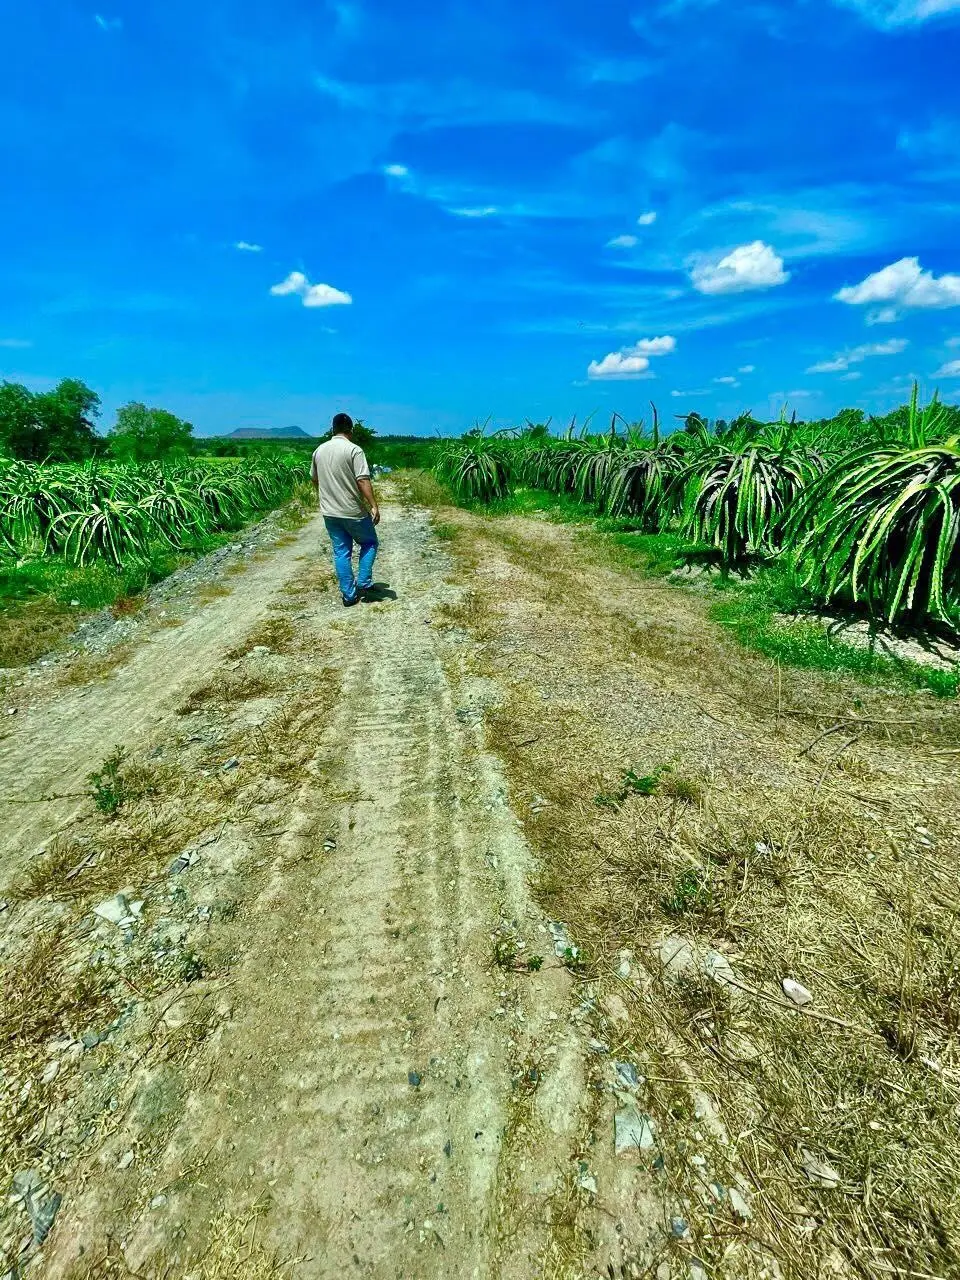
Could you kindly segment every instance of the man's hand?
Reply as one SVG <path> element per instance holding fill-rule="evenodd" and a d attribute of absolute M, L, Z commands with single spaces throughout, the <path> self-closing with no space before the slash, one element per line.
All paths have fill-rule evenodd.
<path fill-rule="evenodd" d="M 369 477 L 362 477 L 357 480 L 358 488 L 362 499 L 369 512 L 374 525 L 378 524 L 380 520 L 380 512 Z"/>

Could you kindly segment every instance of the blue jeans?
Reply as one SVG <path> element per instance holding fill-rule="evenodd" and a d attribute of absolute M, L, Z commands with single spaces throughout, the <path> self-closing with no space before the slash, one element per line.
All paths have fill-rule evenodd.
<path fill-rule="evenodd" d="M 324 517 L 324 523 L 332 542 L 334 565 L 341 593 L 346 600 L 355 599 L 358 590 L 368 589 L 372 584 L 372 573 L 378 547 L 378 539 L 372 519 L 367 515 L 359 518 Z M 359 547 L 359 557 L 358 576 L 354 576 L 352 561 L 353 545 L 356 541 Z"/>

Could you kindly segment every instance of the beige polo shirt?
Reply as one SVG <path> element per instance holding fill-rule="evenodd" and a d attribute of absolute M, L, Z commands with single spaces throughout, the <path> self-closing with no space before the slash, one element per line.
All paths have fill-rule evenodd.
<path fill-rule="evenodd" d="M 357 483 L 359 479 L 370 478 L 370 469 L 362 449 L 346 437 L 341 435 L 334 437 L 317 448 L 312 457 L 312 477 L 318 486 L 320 510 L 324 516 L 355 519 L 365 516 L 368 512 L 361 499 Z"/>

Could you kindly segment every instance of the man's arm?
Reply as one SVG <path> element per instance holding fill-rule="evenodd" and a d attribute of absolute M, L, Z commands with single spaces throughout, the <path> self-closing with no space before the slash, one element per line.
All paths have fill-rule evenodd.
<path fill-rule="evenodd" d="M 380 513 L 378 505 L 373 489 L 371 481 L 369 477 L 357 478 L 357 484 L 362 498 L 370 513 L 374 526 L 380 522 Z"/>

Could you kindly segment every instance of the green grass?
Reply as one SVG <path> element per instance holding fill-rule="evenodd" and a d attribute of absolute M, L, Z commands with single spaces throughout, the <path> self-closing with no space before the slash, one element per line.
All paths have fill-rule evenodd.
<path fill-rule="evenodd" d="M 197 538 L 188 549 L 174 550 L 165 545 L 152 545 L 142 561 L 119 567 L 101 558 L 79 567 L 56 555 L 21 561 L 0 561 L 0 667 L 14 667 L 30 663 L 58 646 L 88 614 L 105 608 L 135 608 L 137 600 L 147 589 L 193 559 L 236 539 L 234 533 L 221 533 Z"/>
<path fill-rule="evenodd" d="M 577 523 L 593 521 L 596 513 L 568 494 L 555 494 L 545 490 L 523 487 L 518 487 L 508 496 L 487 505 L 475 504 L 475 508 L 492 517 L 517 516 L 533 516 L 542 514 L 559 523 Z"/>
<path fill-rule="evenodd" d="M 617 520 L 604 518 L 596 522 L 597 532 L 603 534 L 608 545 L 615 553 L 614 557 L 622 566 L 654 576 L 665 576 L 674 571 L 683 568 L 688 562 L 689 544 L 677 535 L 641 533 L 630 529 L 628 520 Z"/>
<path fill-rule="evenodd" d="M 796 607 L 794 578 L 770 570 L 754 581 L 743 585 L 729 586 L 711 608 L 711 617 L 731 632 L 742 645 L 786 665 L 853 675 L 869 683 L 890 683 L 925 690 L 941 697 L 956 697 L 960 691 L 960 671 L 947 671 L 905 659 L 901 660 L 847 644 L 829 634 L 820 622 L 812 619 L 781 617 L 786 605 L 792 598 Z"/>

